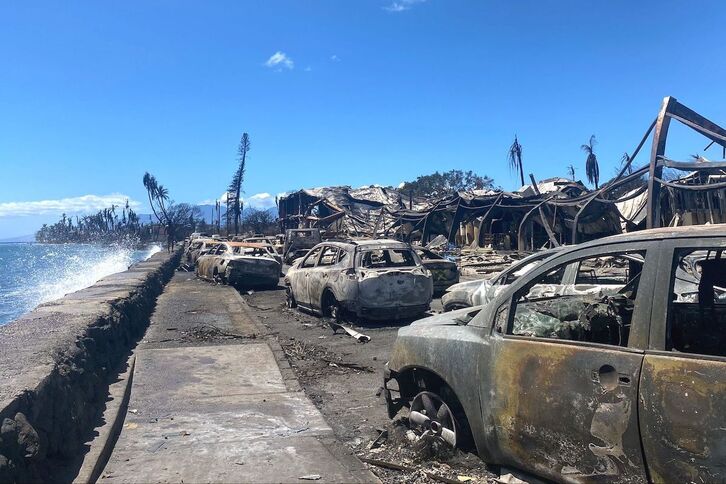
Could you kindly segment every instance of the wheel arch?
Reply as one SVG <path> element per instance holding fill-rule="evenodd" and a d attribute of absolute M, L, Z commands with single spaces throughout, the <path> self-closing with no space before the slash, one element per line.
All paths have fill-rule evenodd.
<path fill-rule="evenodd" d="M 331 285 L 327 283 L 323 288 L 320 294 L 319 306 L 321 313 L 325 314 L 326 308 L 325 304 L 326 300 L 326 297 L 333 297 L 339 304 L 341 299 L 339 299 Z"/>
<path fill-rule="evenodd" d="M 402 397 L 412 399 L 417 393 L 423 389 L 434 391 L 444 384 L 447 387 L 451 388 L 447 381 L 436 371 L 426 366 L 417 364 L 404 367 L 397 371 L 396 378 L 399 385 L 399 389 Z"/>

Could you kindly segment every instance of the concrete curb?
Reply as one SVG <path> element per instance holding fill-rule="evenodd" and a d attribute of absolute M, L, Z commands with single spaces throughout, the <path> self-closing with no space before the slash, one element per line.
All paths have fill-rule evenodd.
<path fill-rule="evenodd" d="M 132 354 L 127 363 L 127 368 L 124 373 L 119 375 L 120 381 L 109 386 L 109 393 L 112 399 L 103 415 L 104 425 L 97 427 L 99 434 L 91 443 L 89 451 L 86 455 L 80 470 L 73 482 L 77 484 L 93 484 L 98 480 L 113 450 L 115 442 L 120 434 L 128 408 L 133 380 L 136 357 Z"/>

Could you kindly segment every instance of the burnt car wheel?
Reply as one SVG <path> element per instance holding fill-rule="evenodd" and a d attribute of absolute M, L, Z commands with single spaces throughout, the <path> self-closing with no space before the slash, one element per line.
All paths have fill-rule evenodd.
<path fill-rule="evenodd" d="M 290 287 L 286 287 L 286 306 L 291 309 L 296 307 L 297 305 L 294 296 Z"/>
<path fill-rule="evenodd" d="M 225 277 L 219 273 L 217 268 L 214 268 L 213 274 L 213 278 L 214 282 L 221 284 L 226 284 Z"/>
<path fill-rule="evenodd" d="M 427 391 L 423 391 L 416 395 L 411 404 L 409 416 L 409 422 L 420 430 L 422 434 L 430 434 L 436 436 L 452 447 L 456 447 L 457 443 L 457 426 L 454 414 L 447 404 L 435 393 Z"/>
<path fill-rule="evenodd" d="M 334 322 L 338 323 L 342 322 L 343 318 L 343 311 L 339 303 L 335 297 L 330 291 L 325 291 L 323 298 L 323 302 L 321 306 L 323 311 L 323 316 L 330 317 Z"/>

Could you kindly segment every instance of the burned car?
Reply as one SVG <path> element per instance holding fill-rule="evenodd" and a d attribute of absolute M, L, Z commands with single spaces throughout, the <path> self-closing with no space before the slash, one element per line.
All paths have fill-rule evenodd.
<path fill-rule="evenodd" d="M 202 278 L 231 285 L 250 287 L 263 287 L 274 288 L 278 285 L 281 268 L 280 263 L 276 260 L 274 251 L 264 244 L 258 244 L 234 242 L 222 242 L 205 254 L 200 256 L 197 261 L 197 275 Z"/>
<path fill-rule="evenodd" d="M 441 299 L 444 312 L 448 311 L 486 304 L 500 291 L 519 277 L 530 271 L 545 259 L 554 254 L 560 248 L 554 248 L 537 252 L 513 263 L 510 267 L 488 279 L 481 279 L 463 282 L 450 286 L 443 295 Z"/>
<path fill-rule="evenodd" d="M 285 264 L 291 264 L 294 260 L 306 255 L 308 251 L 314 247 L 322 241 L 319 228 L 308 228 L 306 229 L 288 229 L 285 233 L 285 240 L 283 248 L 283 260 Z"/>
<path fill-rule="evenodd" d="M 423 264 L 432 274 L 434 291 L 435 293 L 439 293 L 445 290 L 452 285 L 459 282 L 459 271 L 456 263 L 441 256 L 429 249 L 416 246 L 415 250 L 421 259 Z"/>
<path fill-rule="evenodd" d="M 474 447 L 485 462 L 516 468 L 560 482 L 722 482 L 726 477 L 726 435 L 724 431 L 726 396 L 726 227 L 712 226 L 655 229 L 601 239 L 561 250 L 501 291 L 488 305 L 440 314 L 400 329 L 384 375 L 384 392 L 391 418 L 403 407 L 409 407 L 409 422 L 448 444 Z M 573 291 L 558 291 L 556 283 L 571 269 L 577 270 Z M 604 289 L 598 294 L 585 290 L 594 285 Z"/>
<path fill-rule="evenodd" d="M 362 241 L 326 242 L 315 246 L 308 255 L 297 262 L 288 270 L 285 280 L 289 308 L 299 306 L 317 313 L 339 319 L 351 316 L 369 319 L 397 319 L 417 317 L 429 309 L 433 291 L 431 275 L 408 244 L 393 240 L 360 240 Z"/>
<path fill-rule="evenodd" d="M 213 247 L 216 247 L 220 242 L 219 240 L 207 238 L 203 238 L 199 239 L 192 239 L 186 248 L 183 257 L 186 263 L 190 265 L 195 265 L 199 256 L 208 251 Z"/>
<path fill-rule="evenodd" d="M 272 238 L 260 236 L 258 237 L 252 237 L 244 238 L 241 242 L 247 243 L 256 244 L 265 246 L 266 249 L 280 264 L 282 267 L 283 259 L 280 253 L 281 247 L 280 250 L 270 241 L 275 239 Z"/>
<path fill-rule="evenodd" d="M 281 256 L 283 252 L 284 244 L 275 236 L 256 235 L 251 237 L 247 237 L 243 239 L 243 242 L 256 243 L 261 243 L 268 244 Z"/>

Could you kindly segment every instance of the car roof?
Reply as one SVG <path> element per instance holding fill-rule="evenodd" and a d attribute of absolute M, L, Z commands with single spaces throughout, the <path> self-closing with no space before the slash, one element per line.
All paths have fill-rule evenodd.
<path fill-rule="evenodd" d="M 619 243 L 660 240 L 692 238 L 713 237 L 726 237 L 726 224 L 716 224 L 714 225 L 699 225 L 675 227 L 665 227 L 638 231 L 610 236 L 579 244 L 569 248 L 580 248 Z"/>
<path fill-rule="evenodd" d="M 254 248 L 264 248 L 269 247 L 269 244 L 265 244 L 246 242 L 225 242 L 223 243 L 231 247 Z"/>
<path fill-rule="evenodd" d="M 407 243 L 392 239 L 367 239 L 353 240 L 355 239 L 337 240 L 333 239 L 321 242 L 319 245 L 333 245 L 343 247 L 350 247 L 354 246 L 367 247 L 389 246 L 393 245 L 399 247 L 410 247 Z"/>
<path fill-rule="evenodd" d="M 391 245 L 395 245 L 404 246 L 408 247 L 408 244 L 394 239 L 363 239 L 365 240 L 354 241 L 360 246 L 370 246 Z"/>

